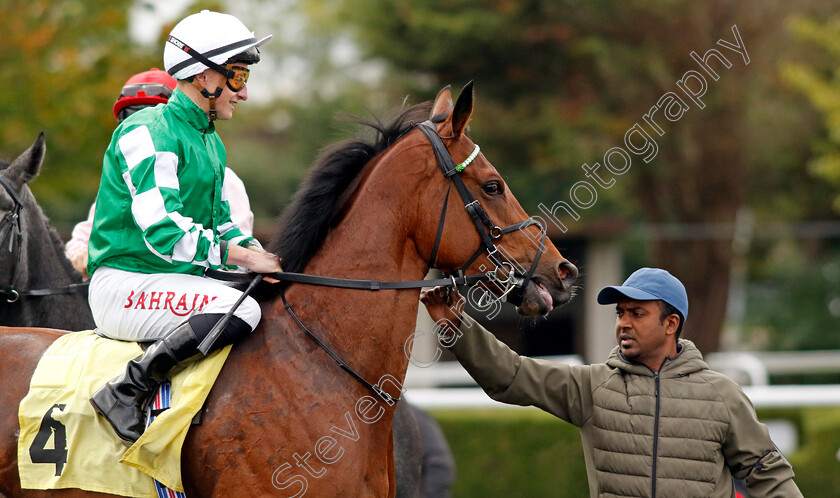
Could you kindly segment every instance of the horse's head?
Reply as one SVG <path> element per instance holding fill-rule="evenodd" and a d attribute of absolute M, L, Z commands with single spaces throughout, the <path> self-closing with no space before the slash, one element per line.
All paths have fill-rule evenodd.
<path fill-rule="evenodd" d="M 519 313 L 529 316 L 544 314 L 570 299 L 578 272 L 545 237 L 544 230 L 526 214 L 495 168 L 488 162 L 465 132 L 473 107 L 472 83 L 466 86 L 455 103 L 448 87 L 439 93 L 432 106 L 429 120 L 417 125 L 429 112 L 427 105 L 417 105 L 405 111 L 390 124 L 362 122 L 376 131 L 376 141 L 352 140 L 326 149 L 282 217 L 271 249 L 284 260 L 285 272 L 308 272 L 352 278 L 405 279 L 433 267 L 449 273 L 465 270 L 467 274 L 492 274 L 492 281 L 479 283 L 486 290 L 517 305 Z M 485 294 L 481 302 L 495 305 Z M 387 256 L 381 253 L 384 247 L 391 251 Z"/>
<path fill-rule="evenodd" d="M 493 271 L 496 279 L 481 285 L 497 296 L 504 295 L 516 305 L 519 313 L 528 316 L 543 314 L 571 299 L 578 269 L 565 259 L 544 235 L 544 228 L 530 219 L 493 165 L 479 152 L 479 148 L 465 133 L 473 108 L 473 90 L 470 82 L 454 104 L 449 86 L 440 91 L 433 104 L 429 122 L 420 125 L 414 139 L 421 142 L 426 166 L 426 182 L 420 192 L 424 219 L 418 222 L 415 237 L 420 254 L 433 266 L 445 272 L 454 272 L 466 267 L 468 274 Z M 432 154 L 437 135 L 443 140 L 441 146 Z M 453 161 L 448 161 L 446 150 Z"/>
<path fill-rule="evenodd" d="M 0 177 L 16 192 L 20 193 L 24 185 L 35 178 L 39 173 L 45 154 L 46 148 L 45 139 L 42 131 L 31 147 L 10 163 L 0 159 Z M 7 189 L 0 189 L 0 193 L 1 205 L 4 212 L 9 208 L 8 204 L 12 202 Z"/>
<path fill-rule="evenodd" d="M 9 290 L 2 286 L 11 285 L 21 255 L 24 231 L 22 227 L 22 212 L 24 205 L 32 203 L 31 194 L 25 185 L 38 175 L 45 153 L 46 145 L 42 132 L 31 147 L 12 162 L 0 161 L 0 255 L 0 299 L 16 300 L 16 296 Z"/>

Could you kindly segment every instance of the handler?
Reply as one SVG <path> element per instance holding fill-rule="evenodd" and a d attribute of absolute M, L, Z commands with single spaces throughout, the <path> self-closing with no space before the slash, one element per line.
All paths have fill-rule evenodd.
<path fill-rule="evenodd" d="M 144 354 L 128 363 L 125 373 L 105 385 L 90 398 L 94 409 L 109 422 L 121 439 L 129 445 L 139 438 L 145 428 L 142 408 L 174 366 L 198 354 L 197 347 L 242 294 L 237 290 L 202 276 L 205 270 L 241 266 L 261 274 L 281 271 L 279 258 L 263 250 L 254 237 L 245 236 L 231 220 L 229 202 L 222 187 L 225 175 L 226 151 L 215 129 L 214 120 L 231 120 L 236 103 L 247 100 L 248 66 L 261 60 L 258 48 L 272 37 L 257 38 L 236 17 L 204 10 L 181 20 L 171 31 L 163 53 L 165 70 L 177 80 L 177 87 L 166 104 L 143 110 L 126 118 L 115 131 L 105 155 L 89 248 L 89 300 L 98 332 L 107 337 L 135 341 L 153 341 Z M 261 317 L 259 305 L 249 296 L 236 310 L 211 350 L 239 341 L 255 328 Z"/>
<path fill-rule="evenodd" d="M 751 497 L 802 497 L 795 483 L 792 467 L 771 441 L 766 427 L 758 421 L 752 404 L 738 385 L 722 374 L 710 370 L 693 342 L 678 338 L 688 312 L 688 299 L 683 284 L 664 269 L 643 268 L 633 273 L 621 286 L 604 287 L 597 297 L 599 304 L 616 304 L 616 338 L 618 343 L 605 363 L 572 366 L 519 356 L 467 316 L 452 311 L 462 309 L 463 297 L 454 293 L 455 305 L 447 305 L 444 287 L 421 292 L 421 299 L 447 339 L 457 359 L 491 398 L 504 403 L 536 406 L 580 428 L 591 496 L 686 497 L 734 497 L 733 477 L 745 480 Z"/>

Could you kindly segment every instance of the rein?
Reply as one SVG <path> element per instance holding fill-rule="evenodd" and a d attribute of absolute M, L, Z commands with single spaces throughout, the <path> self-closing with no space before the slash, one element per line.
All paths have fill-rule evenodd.
<path fill-rule="evenodd" d="M 0 239 L 0 251 L 5 246 L 8 239 L 8 252 L 12 255 L 16 246 L 18 251 L 14 256 L 14 262 L 11 269 L 8 285 L 0 289 L 0 298 L 6 303 L 17 303 L 21 298 L 46 296 L 79 292 L 87 292 L 88 282 L 72 284 L 63 287 L 39 289 L 23 291 L 16 289 L 12 286 L 21 255 L 20 251 L 22 242 L 21 215 L 23 207 L 22 196 L 27 192 L 23 190 L 20 197 L 6 180 L 0 177 L 0 183 L 5 189 L 11 198 L 14 204 L 13 208 L 5 214 L 0 222 L 0 231 L 3 235 Z"/>
<path fill-rule="evenodd" d="M 42 297 L 54 295 L 81 293 L 87 292 L 89 286 L 89 282 L 81 282 L 67 285 L 63 287 L 39 289 L 24 291 L 17 290 L 10 287 L 6 289 L 0 289 L 0 298 L 6 297 L 5 303 L 13 303 L 18 301 L 22 298 L 37 297 Z"/>
<path fill-rule="evenodd" d="M 278 280 L 312 285 L 373 291 L 384 290 L 396 290 L 439 286 L 443 285 L 456 286 L 462 285 L 467 286 L 480 282 L 493 280 L 497 276 L 492 272 L 468 276 L 462 275 L 439 279 L 407 281 L 391 281 L 361 280 L 340 278 L 298 273 L 279 272 L 267 275 Z"/>
<path fill-rule="evenodd" d="M 389 394 L 377 386 L 368 381 L 349 366 L 325 343 L 306 327 L 294 312 L 291 306 L 287 301 L 285 295 L 285 290 L 281 294 L 281 298 L 287 311 L 294 320 L 302 331 L 336 361 L 342 369 L 367 388 L 387 402 L 389 406 L 401 400 L 401 397 L 394 397 Z"/>

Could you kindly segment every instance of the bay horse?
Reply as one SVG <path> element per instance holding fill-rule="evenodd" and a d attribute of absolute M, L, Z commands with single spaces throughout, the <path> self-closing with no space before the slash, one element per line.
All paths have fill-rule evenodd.
<path fill-rule="evenodd" d="M 396 404 L 387 396 L 378 396 L 336 364 L 331 355 L 303 334 L 288 310 L 292 307 L 297 318 L 362 378 L 382 386 L 391 396 L 398 397 L 408 364 L 403 344 L 413 335 L 420 289 L 370 291 L 296 284 L 277 284 L 264 295 L 262 322 L 249 338 L 234 347 L 205 405 L 202 424 L 191 428 L 182 450 L 182 473 L 187 496 L 395 496 L 392 424 Z M 538 316 L 570 300 L 577 271 L 547 239 L 538 250 L 539 227 L 529 224 L 514 232 L 480 231 L 450 189 L 450 180 L 442 174 L 433 148 L 416 123 L 429 118 L 449 153 L 460 162 L 478 149 L 465 132 L 473 107 L 472 83 L 466 86 L 454 104 L 449 86 L 441 90 L 432 104 L 413 106 L 388 125 L 370 123 L 376 133 L 375 141 L 354 140 L 334 146 L 321 155 L 305 183 L 281 218 L 271 249 L 284 259 L 284 270 L 347 279 L 374 279 L 385 282 L 423 279 L 431 265 L 448 274 L 470 262 L 466 274 L 475 274 L 495 265 L 487 251 L 473 258 L 482 240 L 492 232 L 508 257 L 531 271 L 517 310 L 524 316 Z M 17 473 L 16 446 L 17 415 L 11 408 L 21 401 L 38 358 L 56 337 L 55 331 L 33 329 L 9 329 L 0 334 L 0 349 L 20 352 L 0 365 L 3 411 L 0 415 L 0 493 L 12 496 L 91 496 L 83 490 L 20 490 Z M 476 203 L 497 227 L 518 225 L 529 218 L 495 169 L 481 153 L 458 175 Z"/>
<path fill-rule="evenodd" d="M 41 133 L 30 148 L 12 162 L 0 161 L 0 212 L 6 213 L 0 220 L 0 326 L 34 326 L 75 330 L 93 329 L 94 324 L 85 293 L 81 285 L 82 277 L 72 266 L 65 256 L 63 243 L 38 204 L 27 184 L 38 175 L 46 151 L 45 136 Z"/>
<path fill-rule="evenodd" d="M 45 139 L 42 132 L 30 148 L 12 162 L 0 160 L 0 212 L 8 213 L 0 219 L 0 282 L 8 284 L 0 287 L 0 326 L 58 328 L 74 331 L 95 329 L 95 324 L 86 298 L 86 287 L 80 274 L 74 269 L 65 256 L 63 243 L 27 185 L 39 176 L 46 151 Z M 395 467 L 397 482 L 397 497 L 411 498 L 418 494 L 421 479 L 422 449 L 421 436 L 412 411 L 401 403 L 395 413 L 393 426 Z"/>

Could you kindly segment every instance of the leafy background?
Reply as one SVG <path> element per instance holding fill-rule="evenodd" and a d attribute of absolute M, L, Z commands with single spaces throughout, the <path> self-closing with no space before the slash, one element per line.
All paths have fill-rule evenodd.
<path fill-rule="evenodd" d="M 5 19 L 4 47 L 0 54 L 0 86 L 3 90 L 0 155 L 11 159 L 32 143 L 40 130 L 46 131 L 49 152 L 41 176 L 31 187 L 51 219 L 66 237 L 73 223 L 84 217 L 97 189 L 102 155 L 115 125 L 111 108 L 122 83 L 132 74 L 159 65 L 163 37 L 182 16 L 206 8 L 234 13 L 260 34 L 275 33 L 249 83 L 250 101 L 238 109 L 236 119 L 218 126 L 228 148 L 229 165 L 246 181 L 257 218 L 258 234 L 271 235 L 274 216 L 284 207 L 320 148 L 355 133 L 342 114 L 389 116 L 401 106 L 429 99 L 446 83 L 458 88 L 475 79 L 478 98 L 471 131 L 528 211 L 537 215 L 539 205 L 568 199 L 570 186 L 584 178 L 580 165 L 600 161 L 605 151 L 622 143 L 624 134 L 688 69 L 698 69 L 689 54 L 717 48 L 734 62 L 707 90 L 702 111 L 694 105 L 680 121 L 665 126 L 656 158 L 648 164 L 638 161 L 608 189 L 598 189 L 598 201 L 569 224 L 569 235 L 587 239 L 608 237 L 621 243 L 627 266 L 666 265 L 688 285 L 693 317 L 685 333 L 706 351 L 721 348 L 809 349 L 838 347 L 840 315 L 837 238 L 840 209 L 840 8 L 832 1 L 561 0 L 407 1 L 363 0 L 153 2 L 148 0 L 0 0 Z M 749 65 L 714 42 L 733 39 L 732 26 L 736 24 L 750 56 Z M 157 19 L 156 27 L 133 26 L 139 12 Z M 138 29 L 150 42 L 137 40 Z"/>

